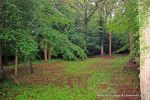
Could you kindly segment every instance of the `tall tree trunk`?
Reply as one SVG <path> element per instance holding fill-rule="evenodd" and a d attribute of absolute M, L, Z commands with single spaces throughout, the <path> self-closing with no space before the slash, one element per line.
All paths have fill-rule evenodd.
<path fill-rule="evenodd" d="M 87 35 L 88 28 L 88 24 L 87 19 L 85 19 L 84 24 L 84 31 Z"/>
<path fill-rule="evenodd" d="M 105 55 L 104 54 L 104 47 L 102 43 L 101 48 L 101 56 Z"/>
<path fill-rule="evenodd" d="M 47 48 L 44 48 L 43 52 L 44 50 L 44 60 L 47 61 L 48 60 L 47 56 L 48 58 L 48 52 Z"/>
<path fill-rule="evenodd" d="M 130 54 L 132 54 L 134 50 L 134 41 L 133 32 L 130 32 L 129 35 L 130 47 Z"/>
<path fill-rule="evenodd" d="M 150 100 L 150 16 L 148 19 L 148 23 L 146 27 L 142 30 L 140 30 L 140 48 L 141 52 L 140 57 L 140 82 L 141 96 L 141 100 Z M 144 48 L 148 47 L 147 48 L 147 49 Z"/>
<path fill-rule="evenodd" d="M 88 1 L 86 0 L 84 0 L 84 29 L 85 33 L 87 33 L 88 23 Z"/>
<path fill-rule="evenodd" d="M 101 31 L 99 35 L 100 39 L 99 37 L 100 43 L 100 53 L 102 57 L 104 54 L 104 30 L 102 33 Z M 100 31 L 102 30 L 101 28 Z"/>
<path fill-rule="evenodd" d="M 30 59 L 30 70 L 32 74 L 33 72 L 33 68 L 32 63 L 32 59 Z"/>
<path fill-rule="evenodd" d="M 15 62 L 15 77 L 17 77 L 18 71 L 18 50 L 16 49 Z"/>
<path fill-rule="evenodd" d="M 109 56 L 113 55 L 112 54 L 112 34 L 113 33 L 109 32 Z"/>
<path fill-rule="evenodd" d="M 51 51 L 48 51 L 48 59 L 51 59 Z"/>
<path fill-rule="evenodd" d="M 49 43 L 48 48 L 48 59 L 51 59 L 51 45 Z"/>
<path fill-rule="evenodd" d="M 0 80 L 3 80 L 4 77 L 3 70 L 2 57 L 2 44 L 0 40 Z"/>

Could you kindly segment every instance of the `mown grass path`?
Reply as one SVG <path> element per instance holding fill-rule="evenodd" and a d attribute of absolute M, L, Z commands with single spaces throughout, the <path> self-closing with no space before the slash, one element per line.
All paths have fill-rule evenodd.
<path fill-rule="evenodd" d="M 34 73 L 32 74 L 31 75 L 28 67 L 24 67 L 19 69 L 19 75 L 17 79 L 21 84 L 20 86 L 15 83 L 11 78 L 7 81 L 3 82 L 0 86 L 0 98 L 2 98 L 2 100 L 6 99 L 23 100 L 140 100 L 139 96 L 138 95 L 140 94 L 139 89 L 138 70 L 136 66 L 135 66 L 131 68 L 128 64 L 125 68 L 125 65 L 127 60 L 127 56 L 116 56 L 110 57 L 104 56 L 106 57 L 99 57 L 89 58 L 85 60 L 79 61 L 65 61 L 61 60 L 53 62 L 37 64 L 34 65 Z M 8 75 L 7 78 L 11 74 L 13 74 L 13 69 L 7 71 Z M 117 95 L 118 96 L 113 96 L 113 95 Z M 127 95 L 131 95 L 132 96 L 127 96 Z M 119 95 L 124 95 L 122 96 Z"/>

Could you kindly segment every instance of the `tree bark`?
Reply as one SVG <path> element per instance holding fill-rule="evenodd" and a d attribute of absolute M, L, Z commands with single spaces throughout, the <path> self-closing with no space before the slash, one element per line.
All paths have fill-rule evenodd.
<path fill-rule="evenodd" d="M 51 59 L 51 51 L 48 51 L 48 59 Z"/>
<path fill-rule="evenodd" d="M 2 61 L 2 43 L 0 41 L 0 79 L 1 81 L 5 78 L 4 77 L 3 64 Z"/>
<path fill-rule="evenodd" d="M 131 31 L 129 34 L 130 47 L 130 54 L 132 54 L 134 50 L 134 40 L 133 33 Z"/>
<path fill-rule="evenodd" d="M 17 77 L 18 73 L 18 50 L 16 49 L 15 62 L 15 77 Z"/>
<path fill-rule="evenodd" d="M 42 51 L 44 51 L 44 60 L 47 61 L 48 60 L 47 56 L 48 58 L 48 50 L 46 48 Z"/>
<path fill-rule="evenodd" d="M 86 0 L 84 0 L 84 29 L 85 33 L 87 33 L 88 23 L 88 1 Z"/>
<path fill-rule="evenodd" d="M 33 68 L 32 63 L 32 59 L 30 59 L 30 70 L 32 74 L 33 72 Z"/>
<path fill-rule="evenodd" d="M 150 18 L 149 16 L 147 26 L 142 30 L 140 30 L 140 51 L 141 49 L 140 58 L 140 82 L 141 96 L 141 100 L 150 100 Z"/>
<path fill-rule="evenodd" d="M 49 43 L 48 48 L 48 59 L 51 59 L 51 45 Z"/>
<path fill-rule="evenodd" d="M 113 33 L 109 32 L 109 56 L 113 55 L 112 54 L 112 34 Z"/>
<path fill-rule="evenodd" d="M 101 48 L 101 56 L 105 55 L 104 54 L 104 47 L 102 43 Z"/>

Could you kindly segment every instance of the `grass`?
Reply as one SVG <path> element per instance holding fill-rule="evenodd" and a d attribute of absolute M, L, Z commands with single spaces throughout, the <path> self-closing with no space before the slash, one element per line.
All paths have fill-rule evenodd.
<path fill-rule="evenodd" d="M 75 74 L 79 73 L 83 71 L 85 71 L 83 70 L 89 67 L 89 65 L 91 65 L 101 62 L 101 59 L 99 58 L 88 58 L 88 59 L 80 61 L 70 61 L 66 62 L 67 65 L 65 69 L 64 70 L 66 73 Z"/>
<path fill-rule="evenodd" d="M 96 99 L 96 95 L 91 91 L 88 91 L 76 85 L 72 88 L 70 88 L 67 86 L 62 87 L 50 86 L 52 85 L 44 86 L 31 86 L 27 85 L 17 86 L 16 84 L 12 83 L 9 81 L 5 81 L 1 87 L 0 90 L 1 88 L 0 94 L 0 98 L 8 98 L 6 99 L 10 100 L 15 97 L 15 100 L 94 100 Z M 6 88 L 4 88 L 2 90 L 2 86 Z M 17 95 L 16 97 L 14 96 Z"/>
<path fill-rule="evenodd" d="M 75 84 L 71 88 L 68 86 L 64 84 L 64 86 L 55 86 L 51 84 L 47 85 L 28 85 L 26 84 L 19 86 L 15 84 L 10 81 L 6 81 L 0 84 L 0 98 L 5 98 L 8 100 L 14 99 L 19 100 L 96 100 L 97 96 L 97 95 L 108 94 L 114 94 L 117 92 L 116 88 L 111 85 L 113 84 L 112 82 L 113 74 L 116 73 L 119 75 L 118 78 L 119 81 L 120 79 L 123 83 L 124 82 L 123 78 L 128 78 L 130 75 L 135 76 L 135 73 L 137 76 L 137 73 L 132 72 L 134 71 L 129 70 L 123 71 L 126 73 L 121 73 L 123 69 L 123 64 L 127 61 L 127 57 L 118 57 L 118 56 L 114 58 L 116 59 L 109 60 L 105 60 L 101 58 L 91 58 L 81 61 L 73 61 L 55 60 L 51 60 L 49 61 L 50 63 L 59 62 L 66 64 L 66 67 L 63 68 L 64 72 L 70 75 L 84 74 L 88 74 L 87 73 L 91 75 L 90 79 L 87 80 L 87 88 L 84 88 Z M 89 71 L 89 66 L 93 67 L 98 64 L 99 68 L 97 69 L 91 68 Z M 105 89 L 100 87 L 102 84 L 107 85 L 105 88 Z M 133 82 L 136 84 L 133 85 L 137 86 L 137 81 Z M 108 99 L 109 100 L 110 99 L 109 97 L 105 97 L 106 100 Z M 111 100 L 115 100 L 116 99 L 111 97 L 111 99 Z M 43 62 L 34 62 L 37 64 Z M 127 84 L 130 85 L 130 84 L 131 83 Z"/>

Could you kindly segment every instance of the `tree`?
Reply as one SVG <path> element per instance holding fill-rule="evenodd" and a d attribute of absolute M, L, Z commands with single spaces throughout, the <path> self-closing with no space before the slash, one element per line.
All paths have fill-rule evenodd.
<path fill-rule="evenodd" d="M 2 42 L 0 40 L 0 80 L 3 80 L 3 76 L 4 78 L 3 73 L 3 69 L 2 56 Z"/>
<path fill-rule="evenodd" d="M 82 20 L 83 18 L 83 32 L 87 34 L 88 32 L 88 23 L 90 19 L 97 10 L 97 6 L 93 5 L 95 6 L 93 6 L 91 1 L 87 0 L 82 0 L 84 1 L 80 0 L 76 0 L 72 3 L 70 3 L 70 6 L 78 11 L 81 15 L 82 16 L 83 16 Z M 96 1 L 95 3 L 97 3 Z"/>
<path fill-rule="evenodd" d="M 33 2 L 30 0 L 25 1 L 23 0 L 11 0 L 7 1 L 3 1 L 2 4 L 3 5 L 2 8 L 3 9 L 2 12 L 3 15 L 2 16 L 3 20 L 1 29 L 2 33 L 1 35 L 0 33 L 0 40 L 4 41 L 6 45 L 11 45 L 8 49 L 12 49 L 13 53 L 15 57 L 15 76 L 17 76 L 17 69 L 18 63 L 20 58 L 23 58 L 24 54 L 25 56 L 29 50 L 24 47 L 28 47 L 28 45 L 32 46 L 29 44 L 34 42 L 29 41 L 34 39 L 32 38 L 30 38 L 32 33 L 31 25 L 32 21 L 32 11 Z M 23 55 L 22 57 L 20 56 Z M 34 50 L 34 47 L 33 48 Z"/>
<path fill-rule="evenodd" d="M 112 51 L 111 46 L 112 48 L 111 43 L 112 45 L 111 41 L 111 37 L 112 35 L 111 30 L 110 30 L 106 27 L 107 23 L 110 23 L 111 21 L 114 8 L 114 6 L 116 2 L 116 0 L 111 0 L 113 1 L 107 0 L 103 0 L 98 2 L 97 3 L 97 7 L 99 8 L 100 12 L 100 16 L 104 17 L 103 18 L 104 24 L 103 22 L 104 26 L 103 24 L 104 27 L 105 25 L 104 30 L 108 31 L 109 35 L 108 33 L 109 37 L 109 54 L 111 57 L 111 51 L 112 53 L 111 49 Z M 104 48 L 104 34 L 102 34 L 101 37 L 102 37 L 101 40 L 102 41 L 101 44 L 101 55 L 103 55 L 104 51 L 103 52 Z"/>
<path fill-rule="evenodd" d="M 70 41 L 68 36 L 69 32 L 68 31 L 72 30 L 73 26 L 72 16 L 68 15 L 66 12 L 66 7 L 64 3 L 65 2 L 60 1 L 56 2 L 54 0 L 51 4 L 49 1 L 50 0 L 38 0 L 35 9 L 35 21 L 34 32 L 36 35 L 38 41 L 39 39 L 38 43 L 43 51 L 45 60 L 47 60 L 47 59 L 50 53 L 53 56 L 59 56 L 65 58 L 63 59 L 72 60 L 77 60 L 78 58 L 82 58 L 86 57 L 84 51 L 78 46 L 74 44 Z M 81 54 L 78 53 L 81 52 Z"/>
<path fill-rule="evenodd" d="M 112 33 L 110 31 L 109 36 L 109 56 L 113 55 L 112 54 Z"/>
<path fill-rule="evenodd" d="M 150 4 L 149 0 L 143 0 L 145 1 L 140 1 L 139 11 L 140 31 L 140 82 L 141 96 L 141 100 L 149 100 L 150 98 L 150 90 L 149 92 L 150 88 L 150 71 L 149 73 L 150 69 L 150 53 L 149 49 L 150 45 L 150 30 L 149 32 L 150 26 L 150 14 L 149 12 L 150 8 Z"/>
<path fill-rule="evenodd" d="M 3 66 L 2 53 L 2 41 L 0 37 L 0 81 L 3 80 L 3 76 L 4 78 L 3 73 Z M 0 3 L 0 16 L 2 16 L 0 19 L 0 24 L 1 22 L 0 27 L 0 34 L 2 32 L 3 26 L 3 15 L 2 15 L 4 12 L 3 7 L 3 3 L 4 2 Z"/>
<path fill-rule="evenodd" d="M 106 32 L 105 23 L 105 21 L 104 16 L 101 16 L 99 20 L 99 21 L 100 30 L 99 28 L 100 32 L 99 31 L 100 38 L 100 45 L 101 49 L 100 47 L 101 56 L 105 55 L 104 54 L 104 40 Z"/>
<path fill-rule="evenodd" d="M 135 55 L 138 55 L 139 48 L 138 39 L 139 37 L 138 32 L 139 28 L 138 9 L 138 2 L 137 0 L 133 1 L 134 0 L 131 0 L 127 1 L 118 1 L 114 6 L 113 17 L 110 23 L 107 25 L 108 29 L 110 29 L 113 31 L 111 32 L 120 33 L 127 33 L 129 34 L 130 54 L 131 55 L 130 58 L 131 61 L 135 59 Z M 116 26 L 119 26 L 117 29 Z"/>

